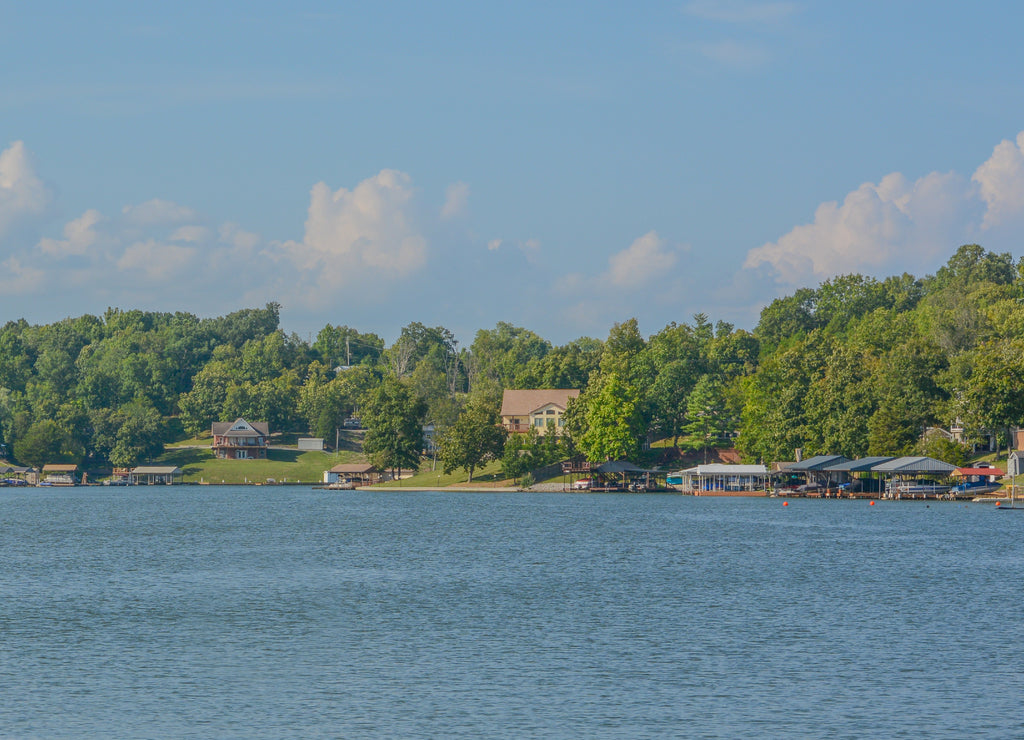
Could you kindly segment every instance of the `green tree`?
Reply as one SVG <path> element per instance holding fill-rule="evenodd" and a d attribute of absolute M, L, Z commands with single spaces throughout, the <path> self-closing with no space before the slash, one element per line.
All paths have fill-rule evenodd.
<path fill-rule="evenodd" d="M 238 373 L 230 361 L 224 360 L 212 360 L 194 377 L 192 389 L 180 397 L 179 402 L 182 423 L 187 433 L 197 436 L 210 430 L 212 423 L 222 418 L 229 391 L 238 381 Z"/>
<path fill-rule="evenodd" d="M 576 442 L 590 461 L 597 462 L 625 458 L 635 458 L 639 452 L 642 423 L 639 396 L 635 388 L 615 374 L 604 374 L 583 393 L 578 401 L 584 406 L 585 427 Z"/>
<path fill-rule="evenodd" d="M 960 392 L 960 414 L 966 425 L 976 430 L 989 430 L 1000 433 L 1024 421 L 1024 339 L 983 344 L 969 356 L 971 373 Z"/>
<path fill-rule="evenodd" d="M 706 463 L 708 449 L 712 442 L 717 440 L 733 429 L 734 421 L 729 413 L 724 384 L 717 376 L 705 375 L 698 380 L 687 400 L 687 420 L 686 431 L 694 438 L 699 439 Z"/>
<path fill-rule="evenodd" d="M 46 464 L 57 462 L 64 462 L 67 458 L 65 451 L 68 440 L 66 434 L 55 421 L 47 419 L 33 423 L 26 433 L 14 443 L 14 452 L 16 459 L 28 465 L 39 468 Z"/>
<path fill-rule="evenodd" d="M 117 431 L 115 437 L 115 442 L 109 457 L 111 464 L 120 467 L 133 467 L 141 462 L 151 460 L 162 453 L 165 430 L 164 419 L 146 398 L 140 397 L 121 407 L 116 414 Z"/>
<path fill-rule="evenodd" d="M 487 460 L 495 458 L 503 453 L 507 431 L 501 426 L 499 417 L 495 409 L 479 404 L 470 404 L 457 419 L 454 424 L 439 437 L 439 455 L 447 475 L 457 468 L 465 469 L 471 482 L 475 468 Z"/>
<path fill-rule="evenodd" d="M 418 466 L 423 445 L 422 420 L 426 410 L 425 404 L 413 394 L 405 384 L 394 378 L 389 378 L 371 392 L 361 411 L 362 422 L 367 429 L 364 440 L 364 450 L 374 464 L 383 469 L 397 469 L 400 475 L 402 469 L 414 469 Z"/>

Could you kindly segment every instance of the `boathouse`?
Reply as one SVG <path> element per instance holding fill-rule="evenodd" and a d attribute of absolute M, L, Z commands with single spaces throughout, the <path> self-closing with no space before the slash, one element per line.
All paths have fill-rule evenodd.
<path fill-rule="evenodd" d="M 183 472 L 180 468 L 173 466 L 137 466 L 130 471 L 128 478 L 129 485 L 169 485 L 181 482 Z"/>
<path fill-rule="evenodd" d="M 323 479 L 324 484 L 345 483 L 352 483 L 358 486 L 376 484 L 385 479 L 382 471 L 369 463 L 344 463 L 339 464 L 324 472 Z"/>
<path fill-rule="evenodd" d="M 669 477 L 672 484 L 678 480 L 678 485 L 683 492 L 724 492 L 763 491 L 767 486 L 768 472 L 766 466 L 762 464 L 743 465 L 714 463 L 701 465 L 684 470 Z"/>

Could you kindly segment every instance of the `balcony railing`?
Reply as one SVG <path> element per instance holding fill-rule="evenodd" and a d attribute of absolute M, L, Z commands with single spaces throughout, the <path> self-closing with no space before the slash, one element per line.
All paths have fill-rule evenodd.
<path fill-rule="evenodd" d="M 266 440 L 229 439 L 216 439 L 212 446 L 218 448 L 236 448 L 240 449 L 261 448 L 265 448 L 267 444 Z"/>

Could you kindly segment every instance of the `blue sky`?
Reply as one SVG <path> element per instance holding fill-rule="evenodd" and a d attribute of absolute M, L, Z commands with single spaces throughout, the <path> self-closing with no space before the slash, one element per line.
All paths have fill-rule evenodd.
<path fill-rule="evenodd" d="M 214 315 L 279 300 L 284 328 L 306 335 L 331 322 L 394 337 L 408 321 L 447 326 L 468 344 L 475 330 L 508 320 L 560 343 L 582 335 L 604 337 L 612 323 L 636 316 L 646 334 L 700 311 L 750 329 L 769 300 L 842 273 L 932 273 L 966 241 L 1020 256 L 1024 242 L 1024 58 L 1019 38 L 1024 12 L 1018 3 L 766 2 L 711 0 L 639 3 L 261 3 L 16 3 L 0 1 L 0 320 L 48 321 L 116 306 Z"/>

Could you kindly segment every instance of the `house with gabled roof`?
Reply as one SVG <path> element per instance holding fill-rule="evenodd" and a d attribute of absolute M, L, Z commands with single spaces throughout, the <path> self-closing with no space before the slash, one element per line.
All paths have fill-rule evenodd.
<path fill-rule="evenodd" d="M 269 426 L 267 422 L 249 422 L 242 418 L 238 418 L 233 422 L 214 422 L 212 426 L 213 442 L 211 447 L 215 457 L 223 459 L 266 459 L 269 440 Z"/>
<path fill-rule="evenodd" d="M 504 390 L 501 411 L 502 423 L 510 433 L 526 433 L 533 427 L 541 436 L 547 433 L 549 422 L 554 425 L 555 434 L 562 434 L 565 422 L 564 415 L 571 400 L 579 396 L 579 389 L 525 389 L 523 390 Z"/>

